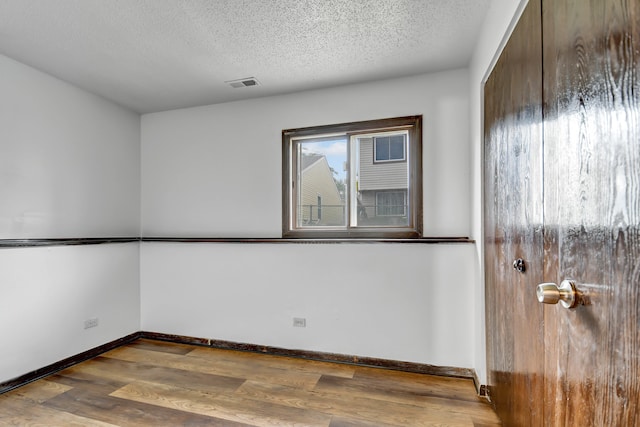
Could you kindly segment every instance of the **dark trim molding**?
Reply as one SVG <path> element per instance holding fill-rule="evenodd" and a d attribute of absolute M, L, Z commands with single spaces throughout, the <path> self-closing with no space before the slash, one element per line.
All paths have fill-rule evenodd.
<path fill-rule="evenodd" d="M 488 387 L 485 385 L 480 385 L 478 389 L 478 395 L 482 397 L 484 397 L 488 400 L 490 400 L 489 398 Z"/>
<path fill-rule="evenodd" d="M 90 359 L 98 356 L 103 353 L 109 351 L 136 340 L 141 336 L 141 332 L 137 332 L 86 351 L 33 371 L 8 381 L 0 383 L 0 394 L 4 393 L 48 376 L 67 368 Z"/>
<path fill-rule="evenodd" d="M 42 239 L 0 239 L 0 248 L 40 247 L 55 246 L 66 246 L 89 245 L 103 244 L 122 243 L 136 242 L 140 241 L 140 237 L 116 237 L 112 238 L 64 238 Z"/>
<path fill-rule="evenodd" d="M 275 244 L 316 244 L 369 243 L 398 243 L 431 244 L 475 243 L 475 240 L 465 237 L 432 237 L 397 239 L 389 238 L 385 239 L 377 238 L 232 238 L 198 237 L 119 237 L 115 238 L 63 238 L 41 239 L 0 239 L 0 248 L 50 247 L 55 246 L 72 246 L 140 242 L 190 243 L 227 243 L 254 244 L 258 243 Z"/>
<path fill-rule="evenodd" d="M 318 361 L 339 363 L 370 367 L 374 367 L 407 372 L 472 379 L 475 383 L 476 374 L 474 369 L 468 368 L 446 367 L 418 363 L 349 355 L 301 350 L 294 350 L 275 347 L 233 342 L 229 341 L 208 339 L 143 331 L 139 336 L 143 338 L 178 343 L 203 346 L 221 349 L 243 351 L 272 355 L 291 357 Z"/>
<path fill-rule="evenodd" d="M 448 367 L 417 363 L 367 357 L 330 353 L 287 349 L 276 347 L 201 338 L 145 331 L 139 331 L 97 347 L 28 373 L 8 381 L 0 383 L 0 395 L 7 392 L 53 374 L 77 364 L 96 357 L 101 354 L 127 344 L 141 338 L 176 343 L 202 346 L 221 349 L 242 351 L 320 361 L 327 362 L 339 363 L 432 375 L 472 379 L 478 394 L 488 398 L 488 390 L 486 385 L 479 385 L 475 370 L 470 368 Z"/>
<path fill-rule="evenodd" d="M 474 369 L 473 371 L 473 380 L 478 396 L 486 398 L 488 400 L 487 386 L 480 383 L 479 377 L 478 376 Z"/>
<path fill-rule="evenodd" d="M 363 238 L 220 238 L 190 237 L 143 237 L 139 240 L 143 242 L 195 243 L 258 243 L 279 244 L 284 243 L 291 244 L 330 244 L 353 243 L 401 243 L 436 244 L 461 243 L 475 243 L 475 240 L 465 237 L 432 237 L 399 239 Z"/>

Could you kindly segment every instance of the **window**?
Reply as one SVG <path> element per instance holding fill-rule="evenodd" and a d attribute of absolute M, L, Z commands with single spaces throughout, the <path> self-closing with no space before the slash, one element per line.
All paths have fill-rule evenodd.
<path fill-rule="evenodd" d="M 405 161 L 405 135 L 395 135 L 393 136 L 380 136 L 374 138 L 375 158 L 375 162 L 396 161 Z"/>
<path fill-rule="evenodd" d="M 397 216 L 404 217 L 406 214 L 406 192 L 378 192 L 376 195 L 376 216 Z"/>
<path fill-rule="evenodd" d="M 421 238 L 422 225 L 421 116 L 397 118 L 288 130 L 283 130 L 283 237 L 294 238 Z"/>

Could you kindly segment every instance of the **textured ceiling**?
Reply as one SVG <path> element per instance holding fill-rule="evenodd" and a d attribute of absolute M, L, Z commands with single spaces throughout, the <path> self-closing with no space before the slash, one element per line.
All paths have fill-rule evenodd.
<path fill-rule="evenodd" d="M 0 53 L 105 97 L 140 113 L 166 110 L 416 74 L 467 66 L 490 0 L 0 0 Z M 261 86 L 233 89 L 225 81 L 254 76 Z"/>

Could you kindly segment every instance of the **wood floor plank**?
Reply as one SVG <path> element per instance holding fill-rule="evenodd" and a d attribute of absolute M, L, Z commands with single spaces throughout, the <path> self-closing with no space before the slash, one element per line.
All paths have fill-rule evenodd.
<path fill-rule="evenodd" d="M 100 393 L 78 389 L 68 391 L 44 403 L 46 407 L 63 411 L 117 425 L 131 427 L 162 426 L 186 426 L 237 427 L 254 427 L 247 424 L 232 422 L 211 417 L 133 401 L 105 395 Z"/>
<path fill-rule="evenodd" d="M 139 381 L 157 382 L 178 387 L 209 392 L 227 391 L 232 392 L 242 385 L 245 379 L 199 372 L 162 366 L 103 357 L 98 357 L 77 366 L 76 371 L 92 374 L 96 376 L 105 376 L 124 383 Z"/>
<path fill-rule="evenodd" d="M 164 341 L 160 341 L 145 339 L 139 339 L 129 344 L 131 347 L 136 348 L 152 351 L 157 351 L 167 353 L 184 355 L 194 350 L 194 346 L 192 345 L 177 343 L 173 343 Z"/>
<path fill-rule="evenodd" d="M 322 375 L 330 375 L 345 378 L 352 378 L 356 370 L 356 366 L 352 365 L 320 361 L 301 359 L 296 359 L 289 357 L 273 355 L 266 355 L 252 352 L 229 350 L 201 347 L 197 347 L 190 352 L 187 356 L 194 357 L 201 357 L 207 359 L 214 357 L 218 360 L 241 361 L 249 363 L 258 366 L 268 367 Z"/>
<path fill-rule="evenodd" d="M 71 387 L 54 382 L 48 379 L 44 379 L 39 381 L 31 383 L 25 386 L 19 388 L 11 392 L 13 396 L 20 397 L 38 404 L 67 391 L 72 388 Z M 9 395 L 0 395 L 0 405 L 2 401 L 2 398 Z"/>
<path fill-rule="evenodd" d="M 384 423 L 377 421 L 372 422 L 370 421 L 355 420 L 347 417 L 334 416 L 329 426 L 330 427 L 398 427 L 393 425 Z"/>
<path fill-rule="evenodd" d="M 292 371 L 288 369 L 267 367 L 235 361 L 227 361 L 214 358 L 210 359 L 187 357 L 177 355 L 152 352 L 129 347 L 122 347 L 104 354 L 103 356 L 113 358 L 150 365 L 163 366 L 197 372 L 241 378 L 307 389 L 312 389 L 320 378 L 321 374 L 298 372 Z"/>
<path fill-rule="evenodd" d="M 359 381 L 367 387 L 374 387 L 387 390 L 391 387 L 398 388 L 404 391 L 410 391 L 448 398 L 462 400 L 477 401 L 478 397 L 472 380 L 458 378 L 411 373 L 407 372 L 386 370 L 376 368 L 358 367 L 353 379 Z"/>
<path fill-rule="evenodd" d="M 332 416 L 321 413 L 282 405 L 269 401 L 249 399 L 236 395 L 203 393 L 159 384 L 142 382 L 134 382 L 111 394 L 111 396 L 179 410 L 249 424 L 258 427 L 294 426 L 305 427 L 328 427 Z"/>
<path fill-rule="evenodd" d="M 440 405 L 428 403 L 419 406 L 357 397 L 351 397 L 347 399 L 343 396 L 315 391 L 299 390 L 284 386 L 248 381 L 238 389 L 237 393 L 258 401 L 272 402 L 306 410 L 312 410 L 368 422 L 373 422 L 377 421 L 396 426 L 411 426 L 416 427 L 438 425 L 471 427 L 473 423 L 470 415 L 458 412 L 453 412 Z"/>
<path fill-rule="evenodd" d="M 470 380 L 393 371 L 383 369 L 309 361 L 251 353 L 145 340 L 139 340 L 15 390 L 0 395 L 0 426 L 159 426 L 207 426 L 246 427 L 300 426 L 309 427 L 407 427 L 432 426 L 499 427 L 500 422 L 488 403 L 476 395 L 475 388 Z"/>
<path fill-rule="evenodd" d="M 469 413 L 474 421 L 493 423 L 500 421 L 484 399 L 477 396 L 472 380 L 393 371 L 388 371 L 375 368 L 368 368 L 358 367 L 353 379 L 345 379 L 328 376 L 322 376 L 314 390 L 343 394 L 350 396 L 358 396 L 402 403 L 415 404 L 422 402 L 429 402 L 446 407 L 448 411 Z"/>
<path fill-rule="evenodd" d="M 408 389 L 389 381 L 388 387 L 377 387 L 356 379 L 345 379 L 326 376 L 321 379 L 314 390 L 350 399 L 356 397 L 419 406 L 440 408 L 447 412 L 468 414 L 473 421 L 492 422 L 498 421 L 497 416 L 482 399 L 476 396 L 474 400 L 460 399 L 451 399 L 442 397 L 440 393 L 432 394 L 429 389 L 423 390 Z M 418 376 L 421 374 L 413 374 Z"/>
<path fill-rule="evenodd" d="M 114 425 L 90 418 L 78 416 L 67 412 L 48 408 L 21 396 L 13 395 L 8 399 L 3 399 L 4 395 L 0 397 L 0 426 L 33 427 L 54 427 L 58 426 L 83 427 L 114 427 Z"/>
<path fill-rule="evenodd" d="M 110 376 L 116 376 L 105 373 L 101 373 L 98 375 L 94 375 L 84 372 L 84 368 L 81 364 L 64 370 L 49 377 L 48 380 L 59 384 L 65 385 L 71 388 L 77 388 L 89 391 L 99 392 L 106 395 L 124 386 L 128 382 L 110 378 Z"/>

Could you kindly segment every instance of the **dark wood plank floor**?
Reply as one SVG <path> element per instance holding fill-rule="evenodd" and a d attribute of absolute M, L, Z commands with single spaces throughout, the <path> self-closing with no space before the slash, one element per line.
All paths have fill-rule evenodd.
<path fill-rule="evenodd" d="M 132 343 L 0 396 L 0 425 L 21 426 L 319 426 L 329 427 L 444 426 L 490 427 L 499 426 L 500 422 L 488 403 L 476 396 L 472 381 L 362 367 L 192 346 L 141 339 Z"/>

